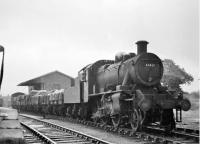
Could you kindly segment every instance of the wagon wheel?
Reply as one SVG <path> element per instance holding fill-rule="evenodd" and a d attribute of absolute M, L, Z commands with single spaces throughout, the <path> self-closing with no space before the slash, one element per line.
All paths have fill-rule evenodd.
<path fill-rule="evenodd" d="M 72 111 L 72 110 L 71 106 L 68 106 L 66 110 L 66 116 L 69 116 L 70 118 Z"/>
<path fill-rule="evenodd" d="M 119 114 L 118 114 L 114 116 L 112 116 L 111 120 L 112 118 L 112 123 L 114 127 L 119 127 L 121 120 L 121 118 Z"/>
<path fill-rule="evenodd" d="M 134 132 L 135 132 L 140 129 L 141 119 L 141 114 L 137 109 L 133 109 L 135 110 L 130 114 L 129 118 L 129 122 L 133 131 Z"/>

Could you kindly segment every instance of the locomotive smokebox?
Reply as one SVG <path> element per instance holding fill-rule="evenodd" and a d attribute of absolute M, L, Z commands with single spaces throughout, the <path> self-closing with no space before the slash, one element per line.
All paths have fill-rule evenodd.
<path fill-rule="evenodd" d="M 147 46 L 148 42 L 146 41 L 138 41 L 137 43 L 136 41 L 137 47 L 137 55 L 139 55 L 143 53 L 147 53 Z"/>

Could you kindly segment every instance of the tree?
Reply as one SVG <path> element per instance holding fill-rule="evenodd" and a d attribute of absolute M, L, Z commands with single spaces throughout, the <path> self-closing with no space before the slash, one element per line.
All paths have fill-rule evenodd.
<path fill-rule="evenodd" d="M 182 68 L 180 68 L 180 66 L 175 64 L 173 60 L 168 59 L 164 59 L 163 63 L 164 69 L 163 78 L 162 76 L 161 82 L 163 85 L 164 86 L 168 87 L 169 90 L 173 90 L 177 91 L 181 90 L 180 85 L 183 84 L 189 84 L 193 81 L 193 77 L 189 74 Z"/>

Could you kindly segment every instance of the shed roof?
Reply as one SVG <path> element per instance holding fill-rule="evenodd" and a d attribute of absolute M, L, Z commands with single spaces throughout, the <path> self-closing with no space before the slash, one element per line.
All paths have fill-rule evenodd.
<path fill-rule="evenodd" d="M 10 96 L 12 97 L 16 97 L 20 95 L 24 95 L 26 93 L 21 92 L 17 92 L 15 93 L 14 93 Z"/>
<path fill-rule="evenodd" d="M 63 73 L 56 70 L 52 72 L 50 72 L 48 73 L 35 78 L 28 80 L 24 82 L 19 83 L 17 86 L 31 86 L 37 84 L 39 80 L 43 77 L 45 77 L 53 74 L 56 73 L 60 74 L 70 79 L 74 79 L 74 78 Z"/>

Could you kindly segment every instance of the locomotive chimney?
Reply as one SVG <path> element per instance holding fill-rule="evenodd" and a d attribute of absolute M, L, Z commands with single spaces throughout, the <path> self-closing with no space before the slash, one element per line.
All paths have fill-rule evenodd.
<path fill-rule="evenodd" d="M 147 53 L 147 46 L 148 42 L 146 41 L 138 41 L 137 43 L 136 41 L 137 47 L 137 55 L 144 53 Z"/>

